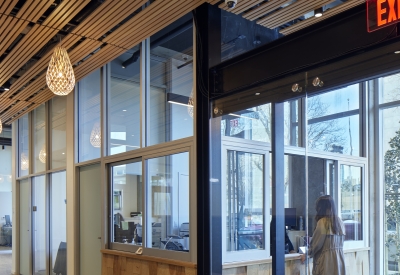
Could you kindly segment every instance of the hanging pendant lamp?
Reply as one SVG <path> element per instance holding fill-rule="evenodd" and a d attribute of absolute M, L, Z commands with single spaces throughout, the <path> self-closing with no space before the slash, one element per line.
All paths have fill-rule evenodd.
<path fill-rule="evenodd" d="M 60 46 L 57 46 L 54 51 L 49 64 L 46 76 L 46 81 L 49 88 L 54 94 L 62 96 L 68 95 L 74 88 L 75 84 L 75 78 L 73 69 L 66 49 Z"/>
<path fill-rule="evenodd" d="M 44 143 L 39 153 L 39 159 L 44 165 L 46 162 L 46 150 L 45 145 Z"/>
<path fill-rule="evenodd" d="M 194 104 L 193 91 L 193 87 L 188 101 L 188 108 L 187 106 L 188 113 L 191 118 L 193 118 L 194 112 L 193 114 L 194 110 Z"/>
<path fill-rule="evenodd" d="M 29 162 L 28 157 L 24 154 L 26 153 L 22 153 L 21 156 L 21 170 L 27 170 L 29 167 Z"/>
<path fill-rule="evenodd" d="M 92 145 L 92 146 L 97 148 L 101 147 L 101 132 L 100 123 L 96 122 L 93 127 L 92 130 L 90 137 L 90 142 Z"/>

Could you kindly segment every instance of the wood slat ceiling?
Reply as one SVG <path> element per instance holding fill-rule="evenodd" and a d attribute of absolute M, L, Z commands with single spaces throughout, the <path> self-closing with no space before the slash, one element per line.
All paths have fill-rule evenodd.
<path fill-rule="evenodd" d="M 311 17 L 303 21 L 297 23 L 281 30 L 280 31 L 281 34 L 287 35 L 294 32 L 309 26 L 316 23 L 333 16 L 344 11 L 352 8 L 365 2 L 365 0 L 352 0 L 354 1 L 349 1 L 330 9 L 326 11 L 322 17 Z"/>
<path fill-rule="evenodd" d="M 219 4 L 220 8 L 233 13 L 242 15 L 242 17 L 252 21 L 256 20 L 257 24 L 258 24 L 271 29 L 279 28 L 280 33 L 286 35 L 311 25 L 365 2 L 365 0 L 348 0 L 341 3 L 339 1 L 331 0 L 268 0 L 261 1 L 257 0 L 238 0 L 238 3 L 235 8 L 229 9 L 225 3 L 217 0 L 211 0 L 210 4 Z M 312 17 L 305 19 L 301 17 L 317 9 L 333 3 L 335 6 L 331 7 L 325 11 L 323 16 L 318 18 Z"/>
<path fill-rule="evenodd" d="M 24 68 L 25 64 L 46 45 L 79 13 L 87 6 L 90 0 L 72 0 L 64 1 L 49 14 L 43 22 L 38 21 L 55 1 L 38 0 L 26 1 L 16 14 L 12 13 L 19 1 L 18 0 L 0 3 L 0 56 L 6 52 L 18 37 L 22 36 L 0 62 L 0 86 L 21 70 L 25 70 L 12 85 L 10 90 L 0 94 L 0 117 L 3 123 L 9 124 L 50 99 L 55 95 L 47 88 L 45 78 L 46 70 L 56 43 L 47 49 L 45 53 L 28 68 Z M 204 0 L 190 0 L 154 1 L 144 9 L 140 10 L 148 0 L 105 0 L 64 37 L 61 43 L 68 51 L 77 81 L 109 62 L 150 36 L 164 28 L 200 5 L 208 1 Z"/>
<path fill-rule="evenodd" d="M 138 44 L 146 38 L 156 33 L 205 2 L 218 6 L 222 9 L 238 14 L 263 26 L 270 28 L 281 28 L 280 33 L 286 35 L 308 26 L 364 2 L 363 0 L 350 0 L 326 11 L 323 17 L 317 18 L 311 17 L 302 21 L 296 19 L 317 8 L 332 2 L 332 0 L 317 0 L 313 1 L 305 0 L 240 0 L 234 9 L 228 9 L 224 1 L 216 0 L 156 0 L 143 9 L 148 0 L 105 0 L 93 7 L 93 0 L 74 0 L 62 1 L 59 5 L 53 0 L 28 0 L 24 2 L 16 0 L 9 0 L 0 2 L 0 87 L 10 79 L 14 79 L 10 90 L 0 93 L 0 117 L 3 123 L 9 124 L 53 97 L 53 93 L 47 88 L 45 78 L 46 70 L 54 48 L 59 43 L 57 37 L 63 37 L 61 43 L 68 51 L 77 81 L 104 65 Z M 289 27 L 280 27 L 290 21 Z"/>

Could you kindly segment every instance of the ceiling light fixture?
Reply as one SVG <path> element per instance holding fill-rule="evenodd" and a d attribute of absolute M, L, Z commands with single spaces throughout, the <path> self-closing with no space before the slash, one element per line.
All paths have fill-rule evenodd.
<path fill-rule="evenodd" d="M 46 162 L 46 150 L 45 145 L 44 143 L 39 153 L 39 157 L 40 163 L 41 161 L 44 165 Z"/>
<path fill-rule="evenodd" d="M 27 170 L 29 167 L 29 161 L 27 155 L 24 153 L 22 153 L 21 156 L 21 170 Z"/>
<path fill-rule="evenodd" d="M 193 118 L 194 114 L 194 104 L 193 91 L 193 87 L 188 101 L 188 108 L 187 106 L 188 113 L 191 118 Z"/>
<path fill-rule="evenodd" d="M 317 17 L 321 17 L 323 14 L 323 8 L 321 7 L 319 8 L 318 8 L 314 10 L 314 16 Z"/>
<path fill-rule="evenodd" d="M 395 54 L 399 54 L 400 52 L 400 50 L 394 52 Z"/>
<path fill-rule="evenodd" d="M 4 86 L 2 86 L 5 91 L 6 91 L 10 90 L 11 86 L 11 85 L 10 81 L 6 81 L 3 85 Z"/>
<path fill-rule="evenodd" d="M 186 96 L 180 95 L 179 94 L 167 93 L 167 102 L 170 103 L 184 106 L 191 107 L 189 103 L 190 102 L 190 98 Z"/>
<path fill-rule="evenodd" d="M 101 146 L 101 132 L 100 123 L 98 122 L 96 122 L 93 127 L 90 137 L 90 143 L 91 143 L 93 147 L 98 148 L 102 147 Z"/>
<path fill-rule="evenodd" d="M 124 69 L 131 64 L 136 62 L 139 59 L 140 55 L 140 50 L 137 50 L 137 51 L 133 53 L 131 57 L 124 61 L 121 65 L 123 69 Z"/>
<path fill-rule="evenodd" d="M 62 96 L 68 95 L 74 88 L 75 84 L 75 78 L 73 69 L 66 49 L 60 46 L 57 46 L 54 51 L 52 56 L 47 70 L 46 79 L 47 84 L 49 88 L 54 94 Z"/>

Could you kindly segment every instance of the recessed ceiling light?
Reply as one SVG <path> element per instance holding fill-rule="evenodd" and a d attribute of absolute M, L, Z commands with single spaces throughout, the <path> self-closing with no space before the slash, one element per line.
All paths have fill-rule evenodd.
<path fill-rule="evenodd" d="M 124 109 L 123 112 L 124 112 L 128 111 Z"/>
<path fill-rule="evenodd" d="M 399 54 L 400 52 L 400 50 L 394 52 L 395 54 Z"/>
<path fill-rule="evenodd" d="M 63 155 L 66 153 L 62 152 Z"/>
<path fill-rule="evenodd" d="M 322 6 L 321 8 L 315 9 L 314 12 L 314 16 L 317 17 L 321 17 L 323 15 L 323 11 Z"/>
<path fill-rule="evenodd" d="M 258 93 L 255 93 L 256 96 L 260 95 L 260 93 L 256 92 Z"/>

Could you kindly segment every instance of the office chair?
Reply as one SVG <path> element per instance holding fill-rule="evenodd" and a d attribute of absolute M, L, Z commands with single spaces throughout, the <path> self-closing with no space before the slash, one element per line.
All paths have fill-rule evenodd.
<path fill-rule="evenodd" d="M 67 273 L 67 262 L 66 264 L 67 250 L 66 252 L 67 247 L 66 242 L 60 242 L 59 248 L 58 249 L 56 258 L 53 270 L 54 273 L 58 275 L 66 275 Z"/>

